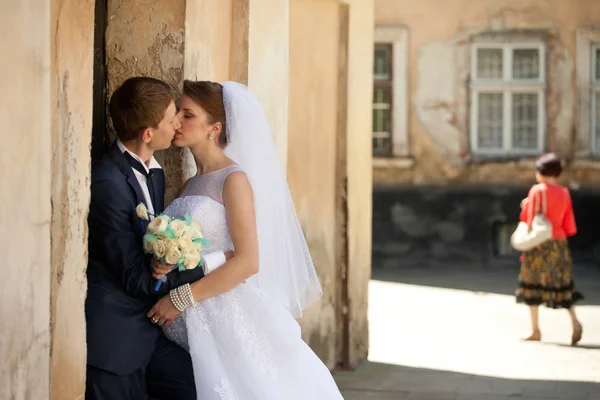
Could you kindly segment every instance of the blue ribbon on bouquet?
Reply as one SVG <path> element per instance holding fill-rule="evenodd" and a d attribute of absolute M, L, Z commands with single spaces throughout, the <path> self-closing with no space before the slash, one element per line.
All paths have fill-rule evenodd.
<path fill-rule="evenodd" d="M 164 275 L 159 279 L 155 280 L 154 291 L 157 292 L 159 291 L 163 283 L 167 281 L 167 274 L 178 268 L 179 266 L 176 264 L 168 273 Z"/>
<path fill-rule="evenodd" d="M 156 280 L 154 287 L 154 291 L 157 292 L 159 291 L 163 283 L 167 281 L 167 279 L 166 275 L 163 275 L 161 278 Z"/>
<path fill-rule="evenodd" d="M 180 269 L 180 268 L 179 264 L 175 264 L 171 270 L 160 278 L 155 281 L 154 290 L 156 292 L 158 292 L 162 286 L 163 283 L 167 281 L 167 274 L 171 272 L 176 269 Z M 199 263 L 197 267 L 195 268 L 201 267 L 203 266 L 205 262 L 204 258 L 201 258 Z"/>

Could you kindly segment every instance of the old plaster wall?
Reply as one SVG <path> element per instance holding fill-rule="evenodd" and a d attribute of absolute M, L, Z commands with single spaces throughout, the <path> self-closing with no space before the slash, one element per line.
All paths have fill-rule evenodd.
<path fill-rule="evenodd" d="M 336 352 L 337 334 L 341 326 L 337 317 L 336 301 L 339 272 L 336 245 L 336 187 L 337 91 L 339 20 L 338 2 L 334 0 L 291 0 L 290 5 L 290 70 L 288 160 L 287 176 L 297 213 L 306 237 L 324 292 L 323 298 L 307 310 L 302 318 L 303 336 L 329 367 L 333 367 L 340 354 Z"/>
<path fill-rule="evenodd" d="M 349 348 L 348 360 L 351 366 L 366 358 L 368 350 L 368 283 L 371 275 L 372 217 L 372 174 L 371 137 L 369 133 L 371 128 L 371 116 L 373 60 L 372 56 L 374 5 L 372 0 L 353 0 L 349 2 L 348 17 L 347 75 L 346 150 L 347 200 L 348 276 L 349 308 Z"/>
<path fill-rule="evenodd" d="M 290 59 L 290 0 L 245 0 L 248 5 L 247 21 L 248 25 L 247 42 L 248 46 L 247 55 L 247 85 L 257 96 L 264 108 L 271 130 L 281 165 L 286 170 L 288 151 L 288 118 Z M 232 69 L 237 72 L 245 63 L 243 59 L 233 58 L 237 65 Z M 232 51 L 238 51 L 240 42 L 237 31 Z M 241 17 L 242 21 L 238 19 L 234 23 L 243 21 L 245 17 L 239 15 L 239 11 L 234 11 L 236 16 Z M 247 51 L 243 47 L 241 55 Z M 243 0 L 241 10 L 245 9 Z"/>
<path fill-rule="evenodd" d="M 52 239 L 51 300 L 51 353 L 50 374 L 52 399 L 83 399 L 85 388 L 85 376 L 86 354 L 84 304 L 87 287 L 85 273 L 87 262 L 87 216 L 89 204 L 90 164 L 90 150 L 92 115 L 93 45 L 94 1 L 55 0 L 51 2 L 51 36 L 52 52 L 51 56 L 52 162 L 52 213 L 51 234 Z"/>
<path fill-rule="evenodd" d="M 400 183 L 421 185 L 458 183 L 473 184 L 529 184 L 533 181 L 532 162 L 515 160 L 508 162 L 477 162 L 469 150 L 468 135 L 468 89 L 470 40 L 475 35 L 486 32 L 531 31 L 543 32 L 547 39 L 548 88 L 546 105 L 548 140 L 548 149 L 569 158 L 575 154 L 575 134 L 577 110 L 577 90 L 575 64 L 576 56 L 576 28 L 600 23 L 600 3 L 590 0 L 561 1 L 511 0 L 494 2 L 470 0 L 442 1 L 426 0 L 418 2 L 407 0 L 390 1 L 376 0 L 375 23 L 381 25 L 402 25 L 408 27 L 409 43 L 408 59 L 409 83 L 409 142 L 415 166 L 408 168 L 375 168 L 374 179 L 376 184 L 391 185 Z M 600 182 L 600 174 L 586 162 L 575 162 L 566 173 L 563 180 L 575 187 Z"/>
<path fill-rule="evenodd" d="M 600 217 L 591 205 L 597 203 L 600 165 L 597 161 L 581 158 L 581 136 L 587 132 L 578 132 L 580 107 L 590 106 L 579 102 L 580 60 L 577 46 L 579 30 L 600 25 L 600 2 L 588 0 L 561 1 L 517 0 L 492 1 L 458 0 L 412 2 L 408 0 L 389 1 L 376 0 L 375 23 L 381 26 L 402 26 L 408 35 L 406 62 L 408 74 L 408 134 L 411 160 L 407 163 L 378 162 L 374 170 L 374 194 L 373 237 L 374 266 L 400 266 L 412 261 L 420 263 L 454 259 L 463 263 L 472 262 L 478 265 L 501 260 L 504 256 L 515 264 L 518 259 L 510 250 L 508 238 L 518 218 L 519 203 L 534 180 L 534 158 L 485 159 L 471 152 L 469 140 L 469 91 L 471 43 L 483 35 L 518 35 L 525 38 L 540 37 L 546 42 L 546 149 L 558 153 L 569 161 L 561 182 L 571 188 L 580 233 L 570 242 L 576 258 L 600 258 L 600 246 L 595 221 Z"/>
<path fill-rule="evenodd" d="M 0 399 L 24 400 L 49 398 L 50 336 L 50 287 L 51 257 L 50 240 L 51 218 L 51 151 L 52 147 L 50 91 L 50 3 L 31 0 L 7 0 L 0 3 L 0 25 L 4 28 L 0 48 L 3 55 L 10 55 L 10 62 L 0 62 L 0 126 L 3 142 L 0 152 L 0 199 L 2 206 L 0 213 L 0 249 L 3 265 L 0 283 L 0 352 L 2 359 L 0 366 Z"/>
<path fill-rule="evenodd" d="M 108 96 L 126 79 L 133 76 L 150 76 L 163 80 L 178 88 L 183 81 L 184 61 L 184 48 L 186 13 L 186 0 L 180 0 L 161 2 L 146 0 L 132 2 L 117 0 L 108 0 L 108 16 L 106 36 L 106 52 Z M 165 170 L 167 181 L 165 198 L 167 204 L 174 199 L 185 179 L 184 168 L 184 152 L 180 149 L 172 148 L 165 151 L 157 152 L 156 157 Z M 201 61 L 197 58 L 188 57 L 188 65 L 192 66 Z"/>

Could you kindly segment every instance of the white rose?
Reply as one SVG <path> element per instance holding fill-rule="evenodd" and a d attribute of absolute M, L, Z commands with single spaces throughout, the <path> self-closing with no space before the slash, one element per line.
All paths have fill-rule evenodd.
<path fill-rule="evenodd" d="M 143 247 L 146 253 L 152 253 L 153 251 L 153 245 L 154 243 L 147 240 L 144 240 Z"/>
<path fill-rule="evenodd" d="M 140 203 L 136 208 L 136 213 L 137 215 L 140 219 L 149 220 L 148 211 L 144 203 Z"/>
<path fill-rule="evenodd" d="M 165 238 L 161 240 L 165 243 L 165 252 L 167 252 L 172 248 L 177 248 L 178 246 L 177 239 Z"/>
<path fill-rule="evenodd" d="M 203 248 L 202 244 L 198 243 L 193 243 L 192 241 L 192 246 L 189 250 L 195 252 L 199 254 L 202 250 Z"/>
<path fill-rule="evenodd" d="M 151 244 L 151 252 L 156 258 L 160 259 L 164 258 L 167 252 L 167 247 L 165 241 L 161 240 L 156 240 L 155 242 Z"/>
<path fill-rule="evenodd" d="M 178 239 L 178 246 L 181 251 L 185 253 L 186 252 L 190 250 L 193 244 L 193 243 L 188 237 L 184 236 L 183 236 Z"/>
<path fill-rule="evenodd" d="M 178 238 L 182 236 L 186 228 L 186 224 L 184 221 L 177 219 L 170 221 L 170 227 L 176 238 Z"/>
<path fill-rule="evenodd" d="M 202 232 L 199 224 L 194 220 L 193 219 L 191 225 L 191 229 L 190 231 L 193 238 L 203 238 Z"/>
<path fill-rule="evenodd" d="M 195 268 L 199 263 L 201 258 L 199 253 L 197 252 L 191 252 L 187 254 L 186 255 L 184 259 L 184 267 L 189 270 Z"/>
<path fill-rule="evenodd" d="M 165 262 L 168 264 L 177 264 L 182 255 L 181 252 L 177 246 L 172 246 L 172 247 L 168 249 L 165 258 Z"/>
<path fill-rule="evenodd" d="M 149 224 L 147 230 L 152 233 L 157 234 L 163 233 L 167 228 L 169 224 L 170 220 L 170 218 L 164 214 L 153 219 Z"/>

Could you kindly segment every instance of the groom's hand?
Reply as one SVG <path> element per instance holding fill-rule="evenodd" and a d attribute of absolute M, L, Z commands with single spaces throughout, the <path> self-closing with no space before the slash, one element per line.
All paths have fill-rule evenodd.
<path fill-rule="evenodd" d="M 152 258 L 151 265 L 153 270 L 153 274 L 152 275 L 155 279 L 159 279 L 163 276 L 170 272 L 173 268 L 173 265 L 167 264 L 162 264 L 154 258 Z"/>

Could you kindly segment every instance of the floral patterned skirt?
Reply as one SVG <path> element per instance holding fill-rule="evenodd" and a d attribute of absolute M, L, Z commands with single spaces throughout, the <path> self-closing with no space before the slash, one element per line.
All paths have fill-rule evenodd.
<path fill-rule="evenodd" d="M 572 304 L 583 298 L 582 294 L 575 289 L 572 277 L 572 261 L 567 240 L 550 240 L 524 254 L 519 277 L 519 286 L 516 292 L 517 302 L 529 305 L 538 305 L 543 304 L 551 308 L 570 308 Z"/>

